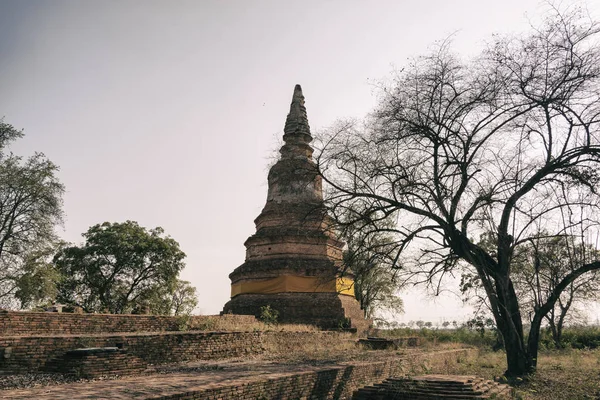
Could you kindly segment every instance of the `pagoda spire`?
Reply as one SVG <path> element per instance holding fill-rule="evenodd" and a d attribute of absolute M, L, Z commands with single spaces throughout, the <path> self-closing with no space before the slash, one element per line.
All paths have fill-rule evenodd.
<path fill-rule="evenodd" d="M 304 105 L 305 99 L 303 95 L 301 86 L 298 83 L 295 87 L 289 112 L 286 119 L 284 130 L 285 135 L 305 134 L 310 136 L 310 129 L 308 121 L 306 109 Z"/>
<path fill-rule="evenodd" d="M 290 110 L 288 114 L 285 122 L 283 139 L 285 143 L 280 152 L 283 158 L 302 156 L 310 159 L 313 151 L 309 144 L 312 140 L 305 105 L 305 100 L 301 87 L 298 83 L 294 89 Z"/>

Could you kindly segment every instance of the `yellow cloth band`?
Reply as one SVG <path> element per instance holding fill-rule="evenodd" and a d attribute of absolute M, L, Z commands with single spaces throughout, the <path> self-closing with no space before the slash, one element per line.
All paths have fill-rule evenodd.
<path fill-rule="evenodd" d="M 277 277 L 265 280 L 256 280 L 231 284 L 231 297 L 235 297 L 236 295 L 245 293 L 262 294 L 269 294 L 291 292 L 324 293 L 336 293 L 354 297 L 354 283 L 352 279 L 346 278 L 339 278 L 326 281 L 318 277 L 311 277 L 287 275 Z"/>

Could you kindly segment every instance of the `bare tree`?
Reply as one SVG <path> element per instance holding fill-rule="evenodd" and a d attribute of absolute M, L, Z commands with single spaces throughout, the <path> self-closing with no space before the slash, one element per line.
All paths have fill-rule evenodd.
<path fill-rule="evenodd" d="M 344 267 L 350 270 L 354 276 L 354 289 L 355 295 L 361 306 L 367 319 L 374 319 L 380 322 L 384 319 L 382 315 L 386 313 L 403 313 L 403 302 L 398 293 L 402 288 L 402 282 L 393 269 L 394 260 L 390 258 L 390 250 L 394 245 L 394 237 L 381 230 L 376 234 L 367 234 L 360 230 L 354 231 L 351 226 L 341 221 L 341 225 L 345 225 L 343 239 L 346 243 L 347 247 L 344 253 Z"/>
<path fill-rule="evenodd" d="M 561 280 L 533 315 L 529 335 L 524 332 L 520 305 L 513 280 L 513 260 L 515 252 L 543 229 L 555 237 L 563 234 L 576 224 L 592 229 L 597 225 L 598 205 L 598 168 L 600 161 L 600 25 L 576 9 L 564 14 L 554 11 L 541 27 L 525 37 L 496 38 L 477 59 L 465 63 L 451 53 L 446 41 L 430 54 L 417 59 L 405 69 L 397 73 L 393 82 L 383 86 L 379 106 L 363 124 L 353 121 L 340 122 L 325 133 L 317 160 L 320 172 L 329 187 L 328 202 L 334 215 L 348 214 L 354 217 L 347 222 L 371 235 L 383 229 L 396 235 L 392 252 L 397 266 L 422 274 L 431 285 L 466 262 L 478 276 L 505 344 L 509 376 L 519 376 L 534 371 L 537 361 L 540 326 L 565 289 L 580 276 L 600 268 L 600 261 L 585 262 L 574 269 Z M 476 239 L 487 230 L 495 236 L 496 248 L 490 251 L 477 244 Z M 380 224 L 392 216 L 399 224 L 392 228 Z"/>
<path fill-rule="evenodd" d="M 511 276 L 524 317 L 531 324 L 537 310 L 546 303 L 558 284 L 569 274 L 584 264 L 600 259 L 600 254 L 598 250 L 585 242 L 583 236 L 569 235 L 551 236 L 546 232 L 543 231 L 515 249 L 511 263 Z M 544 318 L 548 324 L 556 347 L 562 348 L 562 334 L 565 324 L 578 322 L 584 317 L 583 308 L 590 303 L 600 299 L 600 271 L 596 270 L 585 274 L 574 280 L 565 288 Z M 479 276 L 467 268 L 461 275 L 461 289 L 466 301 L 476 307 L 476 314 L 490 312 L 491 308 L 481 286 Z M 496 247 L 495 234 L 485 233 L 477 244 L 491 253 Z"/>
<path fill-rule="evenodd" d="M 535 315 L 535 310 L 543 306 L 558 284 L 569 274 L 590 261 L 600 259 L 599 251 L 584 243 L 578 243 L 577 238 L 573 236 L 553 237 L 542 237 L 534 238 L 528 246 L 523 246 L 519 254 L 515 254 L 515 284 L 517 288 L 517 293 L 527 311 L 530 321 Z M 562 332 L 567 321 L 575 321 L 579 315 L 579 309 L 589 303 L 597 300 L 600 295 L 600 271 L 594 271 L 572 281 L 561 293 L 554 305 L 545 316 L 556 347 L 562 348 Z"/>

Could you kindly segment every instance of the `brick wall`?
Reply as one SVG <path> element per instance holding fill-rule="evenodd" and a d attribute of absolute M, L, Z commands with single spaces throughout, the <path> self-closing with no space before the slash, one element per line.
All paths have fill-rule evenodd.
<path fill-rule="evenodd" d="M 100 347 L 119 347 L 125 349 L 128 354 L 138 357 L 149 364 L 155 364 L 205 359 L 217 359 L 262 353 L 261 332 L 165 332 L 160 333 L 105 335 L 57 336 L 34 336 L 0 337 L 0 372 L 17 373 L 39 370 L 43 370 L 48 362 L 64 355 L 67 351 L 79 348 Z"/>
<path fill-rule="evenodd" d="M 0 310 L 0 336 L 71 334 L 110 333 L 119 332 L 146 332 L 179 331 L 183 323 L 187 322 L 196 326 L 200 326 L 217 318 L 229 319 L 243 329 L 244 324 L 251 324 L 256 321 L 253 316 L 245 315 L 203 316 L 191 316 L 188 321 L 183 317 L 144 315 L 87 314 L 56 313 L 42 312 L 20 312 Z"/>
<path fill-rule="evenodd" d="M 75 350 L 69 351 L 61 357 L 57 358 L 46 364 L 45 371 L 73 374 L 79 377 L 89 378 L 93 378 L 106 375 L 129 375 L 146 370 L 147 364 L 138 357 L 132 356 L 122 349 L 114 348 L 101 348 L 103 349 Z"/>
<path fill-rule="evenodd" d="M 0 337 L 0 372 L 9 373 L 19 373 L 38 370 L 45 370 L 48 363 L 64 356 L 66 352 L 79 348 L 102 347 L 118 347 L 123 349 L 130 355 L 139 358 L 148 364 L 156 364 L 197 360 L 221 359 L 262 353 L 266 350 L 281 353 L 287 353 L 300 350 L 308 343 L 338 343 L 344 340 L 353 340 L 350 334 L 337 332 L 278 332 L 274 331 L 260 332 L 195 332 L 134 333 L 114 335 L 109 334 L 99 335 L 27 336 Z"/>

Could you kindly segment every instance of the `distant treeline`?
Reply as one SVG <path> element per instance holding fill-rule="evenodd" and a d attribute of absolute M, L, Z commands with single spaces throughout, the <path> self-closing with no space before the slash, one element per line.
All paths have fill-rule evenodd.
<path fill-rule="evenodd" d="M 495 328 L 482 328 L 465 323 L 461 327 L 443 328 L 423 328 L 419 329 L 407 328 L 381 329 L 378 334 L 384 337 L 395 337 L 418 336 L 422 338 L 427 342 L 448 343 L 462 343 L 482 347 L 487 347 L 496 350 L 502 349 L 502 341 Z M 562 348 L 571 349 L 595 349 L 600 347 L 600 326 L 594 325 L 580 325 L 576 326 L 565 327 L 562 336 L 561 344 Z M 540 349 L 553 350 L 558 348 L 553 339 L 552 334 L 549 328 L 543 328 L 541 333 L 540 342 Z"/>

